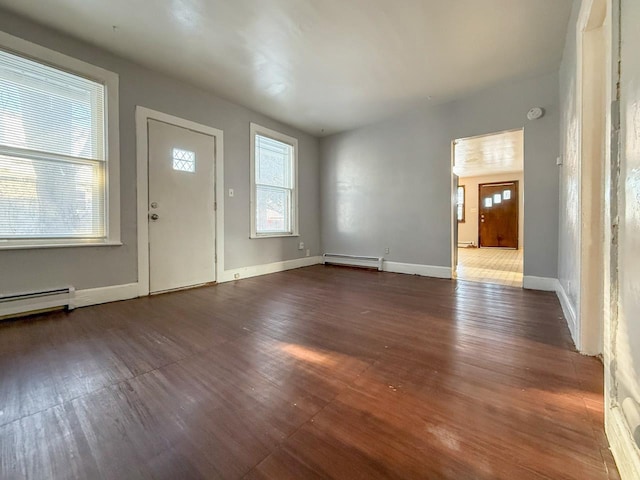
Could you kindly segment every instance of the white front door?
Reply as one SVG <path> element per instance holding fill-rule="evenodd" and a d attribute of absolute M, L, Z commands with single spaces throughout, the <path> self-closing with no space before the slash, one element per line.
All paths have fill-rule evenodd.
<path fill-rule="evenodd" d="M 149 119 L 147 125 L 148 129 L 149 231 L 149 270 L 150 292 L 154 293 L 207 283 L 215 280 L 215 137 L 170 124 Z"/>

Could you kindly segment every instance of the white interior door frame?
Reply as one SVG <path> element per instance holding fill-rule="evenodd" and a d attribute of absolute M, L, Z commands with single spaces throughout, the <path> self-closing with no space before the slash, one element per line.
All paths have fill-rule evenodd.
<path fill-rule="evenodd" d="M 603 353 L 604 307 L 607 303 L 604 273 L 608 274 L 607 254 L 602 243 L 607 227 L 605 193 L 609 182 L 611 115 L 609 109 L 612 101 L 611 12 L 609 3 L 605 0 L 583 0 L 579 14 L 576 32 L 577 65 L 576 78 L 578 157 L 578 208 L 580 223 L 578 234 L 578 250 L 580 256 L 577 267 L 579 282 L 578 289 L 579 293 L 576 308 L 576 329 L 574 341 L 578 350 L 585 354 L 594 355 Z M 593 103 L 594 92 L 598 92 L 596 100 L 600 102 L 601 112 Z M 596 70 L 603 76 L 594 75 Z"/>
<path fill-rule="evenodd" d="M 148 194 L 149 190 L 148 179 L 148 137 L 147 122 L 151 119 L 191 130 L 200 133 L 215 137 L 215 194 L 216 208 L 215 231 L 215 269 L 216 281 L 221 280 L 224 269 L 224 154 L 223 131 L 215 128 L 204 125 L 144 107 L 136 106 L 136 147 L 137 169 L 137 223 L 138 267 L 138 291 L 139 297 L 149 295 L 149 254 L 148 245 L 149 241 L 148 222 Z"/>
<path fill-rule="evenodd" d="M 451 223 L 450 235 L 451 243 L 451 249 L 450 253 L 451 263 L 451 279 L 457 279 L 457 267 L 456 263 L 457 251 L 458 246 L 456 241 L 458 225 L 457 219 L 454 219 L 454 215 L 449 215 Z M 450 196 L 451 210 L 456 213 L 457 201 L 457 194 L 455 174 L 453 170 L 455 163 L 455 153 L 456 141 L 452 139 L 451 143 L 450 174 L 450 185 L 451 189 Z"/>

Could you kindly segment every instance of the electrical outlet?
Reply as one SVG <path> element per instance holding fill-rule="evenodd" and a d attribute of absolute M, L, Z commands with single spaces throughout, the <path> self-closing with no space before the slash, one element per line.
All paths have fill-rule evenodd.
<path fill-rule="evenodd" d="M 234 197 L 234 190 L 233 188 L 229 188 L 228 193 L 229 197 Z"/>
<path fill-rule="evenodd" d="M 310 255 L 310 249 L 307 249 L 306 252 L 306 257 L 309 257 Z"/>
<path fill-rule="evenodd" d="M 390 253 L 390 249 L 388 248 L 389 247 L 385 248 L 385 254 L 389 254 Z"/>
<path fill-rule="evenodd" d="M 299 242 L 298 249 L 299 250 L 303 250 L 304 248 L 304 242 Z"/>

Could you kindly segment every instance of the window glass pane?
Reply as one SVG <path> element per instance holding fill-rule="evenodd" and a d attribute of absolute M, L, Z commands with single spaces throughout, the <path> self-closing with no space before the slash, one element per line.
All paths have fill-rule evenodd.
<path fill-rule="evenodd" d="M 105 86 L 99 83 L 11 53 L 0 50 L 0 239 L 51 238 L 100 238 L 106 236 L 106 221 Z"/>
<path fill-rule="evenodd" d="M 499 194 L 494 194 L 493 199 L 493 203 L 498 204 L 502 202 L 501 194 L 497 193 Z"/>
<path fill-rule="evenodd" d="M 174 148 L 173 151 L 173 169 L 175 170 L 187 172 L 195 172 L 195 152 Z"/>
<path fill-rule="evenodd" d="M 511 190 L 504 190 L 503 195 L 503 199 L 506 200 L 510 200 L 511 198 Z"/>
<path fill-rule="evenodd" d="M 291 232 L 290 213 L 291 191 L 287 189 L 263 186 L 259 185 L 256 188 L 256 233 L 287 233 Z"/>
<path fill-rule="evenodd" d="M 465 191 L 464 186 L 458 186 L 457 191 L 457 220 L 460 221 L 464 220 L 464 215 Z"/>
<path fill-rule="evenodd" d="M 484 200 L 484 206 L 488 208 L 492 207 L 493 203 L 492 198 L 490 197 L 486 197 Z"/>
<path fill-rule="evenodd" d="M 77 163 L 73 162 L 27 159 L 4 156 L 0 155 L 0 238 L 69 238 L 76 237 L 91 238 L 104 236 L 104 199 L 102 187 L 104 183 L 104 163 L 100 162 Z"/>
<path fill-rule="evenodd" d="M 104 85 L 7 52 L 0 50 L 0 145 L 40 152 L 99 160 L 105 160 L 104 136 Z"/>
<path fill-rule="evenodd" d="M 257 134 L 255 138 L 256 183 L 266 185 L 288 188 L 292 188 L 292 175 L 291 171 L 292 155 L 292 147 L 285 143 L 266 137 Z"/>

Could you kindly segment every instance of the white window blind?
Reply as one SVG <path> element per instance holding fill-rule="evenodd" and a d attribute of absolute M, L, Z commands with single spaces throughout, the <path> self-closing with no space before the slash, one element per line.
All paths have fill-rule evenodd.
<path fill-rule="evenodd" d="M 255 134 L 255 208 L 256 234 L 293 234 L 293 217 L 294 159 L 293 147 L 286 143 L 264 136 Z"/>
<path fill-rule="evenodd" d="M 5 51 L 0 50 L 0 239 L 59 238 L 106 238 L 106 203 L 105 88 L 103 84 Z"/>

